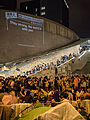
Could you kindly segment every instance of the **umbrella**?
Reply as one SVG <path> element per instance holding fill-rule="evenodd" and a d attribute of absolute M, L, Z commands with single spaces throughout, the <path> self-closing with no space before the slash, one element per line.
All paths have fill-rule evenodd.
<path fill-rule="evenodd" d="M 2 103 L 5 105 L 9 105 L 18 103 L 18 101 L 16 97 L 11 95 L 4 95 L 2 99 Z"/>

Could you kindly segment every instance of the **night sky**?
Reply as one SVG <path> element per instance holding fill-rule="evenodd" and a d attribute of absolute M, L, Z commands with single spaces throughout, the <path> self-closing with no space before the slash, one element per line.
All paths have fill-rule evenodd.
<path fill-rule="evenodd" d="M 76 32 L 80 37 L 90 37 L 90 0 L 66 0 L 68 1 L 69 9 L 69 24 L 70 28 Z M 13 6 L 13 2 L 16 0 L 0 0 L 0 5 L 3 3 L 7 3 L 5 4 L 10 6 L 10 2 Z M 14 5 L 13 8 L 15 7 Z"/>
<path fill-rule="evenodd" d="M 69 22 L 70 28 L 76 32 L 80 37 L 90 37 L 90 0 L 67 0 L 70 8 L 69 9 Z"/>

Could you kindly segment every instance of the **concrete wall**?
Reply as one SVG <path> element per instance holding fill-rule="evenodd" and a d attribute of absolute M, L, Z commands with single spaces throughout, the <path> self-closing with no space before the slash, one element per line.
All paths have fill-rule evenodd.
<path fill-rule="evenodd" d="M 41 27 L 39 26 L 41 28 L 41 30 L 37 30 L 33 29 L 33 32 L 29 32 L 21 29 L 23 27 L 10 23 L 13 22 L 17 24 L 22 23 L 24 25 L 28 25 L 34 24 L 30 22 L 32 21 L 28 21 L 18 18 L 6 19 L 5 16 L 5 10 L 0 10 L 0 59 L 0 64 L 3 63 L 9 62 L 15 60 L 30 56 L 31 57 L 40 53 L 53 49 L 66 45 L 70 43 L 79 39 L 79 38 L 74 32 L 60 24 L 57 23 L 50 20 L 41 18 L 42 17 L 37 17 L 35 16 L 22 13 L 18 13 L 18 14 L 22 14 L 26 16 L 31 16 L 29 17 L 40 19 L 40 20 L 43 19 L 44 21 L 43 25 Z M 34 25 L 33 25 L 31 26 L 36 26 Z M 38 28 L 38 25 L 36 25 L 37 26 Z"/>

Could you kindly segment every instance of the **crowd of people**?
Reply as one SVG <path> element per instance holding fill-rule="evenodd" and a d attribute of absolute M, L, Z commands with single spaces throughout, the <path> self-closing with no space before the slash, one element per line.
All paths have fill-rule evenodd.
<path fill-rule="evenodd" d="M 10 68 L 10 70 L 4 73 L 6 77 L 10 77 L 11 75 L 16 76 L 20 74 L 21 75 L 31 75 L 37 73 L 39 71 L 41 71 L 48 68 L 52 68 L 57 67 L 63 64 L 64 62 L 65 64 L 68 60 L 72 59 L 83 52 L 83 50 L 81 53 L 81 48 L 82 48 L 81 46 L 79 50 L 79 46 L 75 47 L 77 48 L 72 47 L 64 50 L 63 51 L 61 50 L 60 52 L 60 50 L 53 52 L 51 52 L 42 56 L 36 57 L 38 58 L 33 58 L 30 60 L 25 60 L 29 62 L 20 62 L 20 64 L 16 63 L 13 64 L 14 66 Z"/>
<path fill-rule="evenodd" d="M 57 67 L 71 59 L 77 56 L 77 55 L 82 53 L 84 51 L 89 49 L 86 49 L 86 47 L 82 48 L 84 47 L 80 47 L 78 52 L 76 53 L 74 53 L 74 52 L 67 55 L 64 55 L 59 57 L 59 56 L 53 60 L 51 60 L 53 61 L 49 60 L 51 58 L 48 58 L 48 61 L 47 63 L 47 60 L 45 61 L 40 62 L 35 65 L 28 64 L 24 66 L 23 64 L 23 67 L 17 67 L 16 70 L 18 73 L 19 74 L 23 73 L 21 74 L 26 75 L 31 75 L 43 70 L 51 68 L 53 68 Z"/>
<path fill-rule="evenodd" d="M 0 93 L 6 94 L 7 92 L 7 95 L 10 95 L 15 98 L 10 102 L 8 102 L 7 98 L 3 97 L 2 100 L 2 104 L 7 105 L 18 103 L 33 103 L 34 105 L 37 104 L 43 103 L 44 105 L 48 105 L 49 102 L 52 107 L 53 107 L 59 103 L 61 103 L 66 100 L 67 101 L 81 101 L 86 99 L 90 99 L 90 91 L 89 87 L 90 83 L 90 76 L 88 75 L 73 75 L 67 74 L 69 75 L 63 75 L 58 73 L 58 67 L 69 60 L 77 56 L 77 55 L 73 53 L 73 54 L 70 53 L 69 55 L 65 55 L 60 57 L 60 59 L 56 59 L 56 61 L 48 63 L 47 62 L 45 63 L 39 64 L 35 66 L 31 69 L 23 72 L 23 74 L 20 74 L 16 76 L 11 76 L 6 78 L 4 77 L 0 77 Z M 50 76 L 45 76 L 33 77 L 32 75 L 40 71 L 49 70 L 49 71 L 51 70 L 54 69 L 55 71 L 55 78 L 52 79 Z M 16 69 L 16 70 L 21 72 L 21 69 L 17 68 Z M 80 49 L 79 53 L 81 54 L 82 52 Z M 9 100 L 9 97 L 8 98 Z M 80 106 L 79 107 L 80 109 Z"/>
<path fill-rule="evenodd" d="M 29 75 L 34 74 L 40 71 L 48 69 L 52 69 L 57 67 L 69 60 L 74 57 L 76 57 L 76 56 L 73 52 L 73 54 L 70 53 L 68 57 L 67 55 L 61 56 L 61 58 L 56 60 L 56 62 L 45 63 L 39 64 L 35 66 L 30 70 L 22 73 L 24 73 L 24 75 Z M 19 71 L 21 70 L 17 68 L 16 70 Z"/>
<path fill-rule="evenodd" d="M 89 47 L 87 46 L 83 46 L 81 47 L 80 45 L 79 52 L 81 53 L 86 50 L 89 50 Z"/>
<path fill-rule="evenodd" d="M 89 86 L 90 76 L 85 76 L 83 75 L 82 77 L 77 75 L 78 76 L 71 76 L 71 77 L 67 75 L 68 76 L 60 76 L 54 77 L 56 78 L 52 80 L 46 76 L 44 78 L 42 77 L 39 78 L 35 77 L 31 77 L 30 75 L 42 70 L 46 70 L 49 69 L 49 70 L 54 68 L 55 69 L 55 73 L 57 76 L 57 67 L 74 57 L 76 57 L 77 56 L 73 53 L 72 55 L 70 52 L 69 56 L 65 55 L 60 57 L 62 58 L 58 59 L 57 59 L 56 63 L 50 62 L 52 63 L 46 63 L 40 64 L 36 66 L 31 70 L 24 72 L 24 75 L 18 75 L 17 77 L 13 76 L 7 77 L 9 78 L 0 77 L 0 93 L 8 92 L 9 94 L 12 90 L 13 91 L 18 100 L 18 102 L 36 102 L 38 99 L 41 102 L 51 101 L 60 102 L 65 96 L 70 100 L 84 99 L 88 96 L 89 99 L 90 97 L 89 90 Z M 19 71 L 21 70 L 17 68 L 17 71 Z M 81 52 L 80 50 L 79 52 Z"/>
<path fill-rule="evenodd" d="M 44 78 L 42 77 L 39 78 L 35 77 L 30 77 L 22 76 L 18 75 L 20 76 L 14 77 L 12 76 L 8 78 L 4 79 L 3 77 L 1 78 L 0 79 L 0 93 L 8 92 L 7 93 L 13 92 L 16 97 L 17 97 L 18 101 L 19 102 L 32 103 L 36 103 L 37 99 L 40 102 L 46 103 L 48 101 L 53 102 L 51 101 L 59 102 L 66 98 L 69 100 L 73 100 L 75 101 L 79 99 L 81 100 L 86 99 L 90 99 L 90 93 L 89 88 L 90 76 L 84 76 L 86 75 L 78 76 L 80 75 L 64 76 L 56 76 L 54 80 L 52 80 L 46 76 Z"/>

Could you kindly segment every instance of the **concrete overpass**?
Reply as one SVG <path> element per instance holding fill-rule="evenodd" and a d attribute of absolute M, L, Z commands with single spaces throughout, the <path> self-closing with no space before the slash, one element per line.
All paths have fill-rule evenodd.
<path fill-rule="evenodd" d="M 23 13 L 12 11 L 0 10 L 0 59 L 0 64 L 13 61 L 24 58 L 28 57 L 32 57 L 47 51 L 61 47 L 71 43 L 78 40 L 79 39 L 78 35 L 77 35 L 71 30 L 62 25 L 57 23 L 50 20 L 39 17 L 34 16 Z"/>

